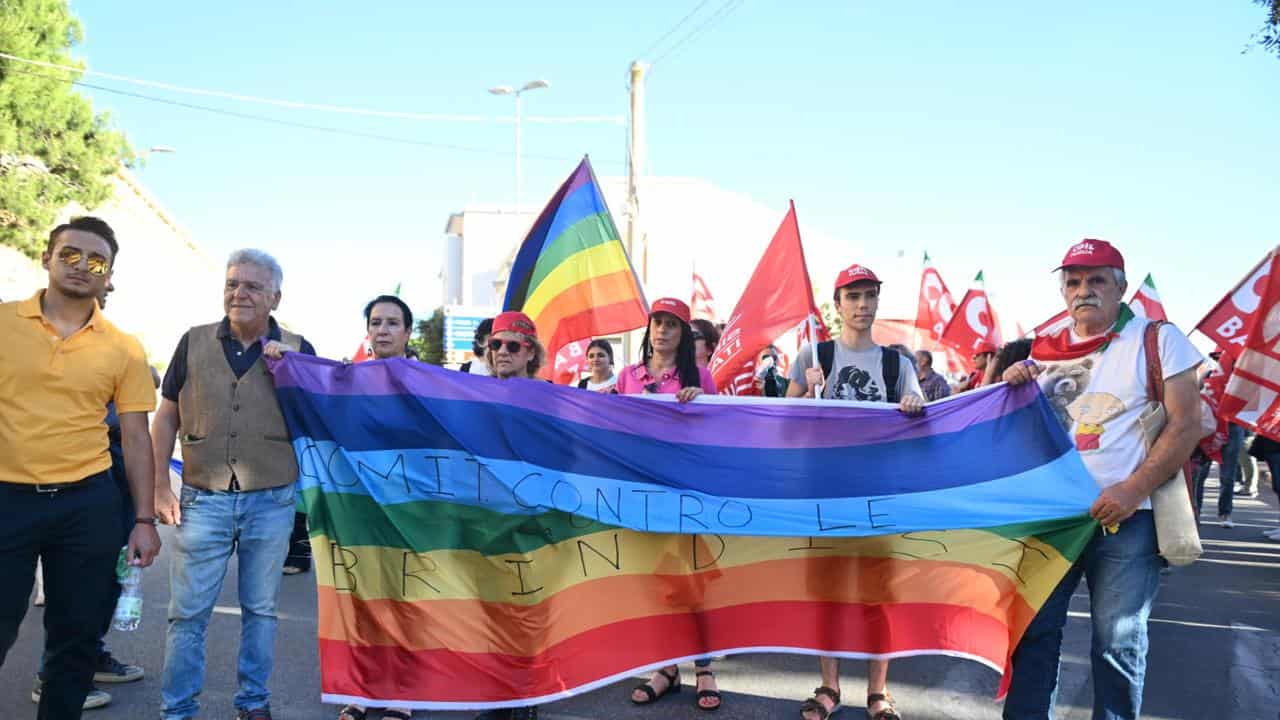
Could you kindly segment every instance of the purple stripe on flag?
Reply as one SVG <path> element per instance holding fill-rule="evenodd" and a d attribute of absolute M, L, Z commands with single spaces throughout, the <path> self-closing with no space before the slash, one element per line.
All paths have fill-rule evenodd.
<path fill-rule="evenodd" d="M 611 396 L 533 380 L 504 380 L 465 374 L 405 359 L 346 364 L 291 352 L 284 362 L 272 363 L 276 385 L 323 395 L 410 395 L 427 399 L 490 403 L 497 402 L 589 426 L 680 443 L 745 448 L 820 448 L 876 444 L 929 436 L 941 436 L 1012 413 L 1035 401 L 1040 395 L 1035 382 L 1017 388 L 998 386 L 966 396 L 970 402 L 943 402 L 927 405 L 925 414 L 917 419 L 901 415 L 887 422 L 883 416 L 848 403 L 796 403 L 790 406 L 786 419 L 769 412 L 767 404 L 746 403 L 714 406 L 719 423 L 684 423 L 681 437 L 668 437 L 673 417 L 679 414 L 702 414 L 712 412 L 710 402 L 680 405 L 630 396 Z"/>

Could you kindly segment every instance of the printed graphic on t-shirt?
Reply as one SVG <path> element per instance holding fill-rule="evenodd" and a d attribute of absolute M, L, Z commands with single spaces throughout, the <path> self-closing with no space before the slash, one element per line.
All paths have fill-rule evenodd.
<path fill-rule="evenodd" d="M 1093 358 L 1088 357 L 1076 362 L 1048 365 L 1039 381 L 1063 428 L 1070 433 L 1073 420 L 1069 406 L 1084 394 L 1092 376 Z"/>
<path fill-rule="evenodd" d="M 1078 422 L 1074 435 L 1077 450 L 1083 453 L 1101 449 L 1101 440 L 1106 428 L 1106 423 L 1120 416 L 1125 410 L 1124 403 L 1117 397 L 1109 393 L 1086 393 L 1069 406 L 1072 416 Z"/>
<path fill-rule="evenodd" d="M 1102 437 L 1106 429 L 1106 423 L 1120 416 L 1126 410 L 1123 402 L 1115 395 L 1103 392 L 1086 392 L 1093 375 L 1094 358 L 1090 357 L 1078 361 L 1061 363 L 1048 366 L 1040 383 L 1062 425 L 1072 436 L 1077 450 L 1083 453 L 1100 450 Z"/>
<path fill-rule="evenodd" d="M 840 369 L 833 390 L 833 397 L 842 400 L 871 401 L 883 401 L 885 397 L 877 382 L 872 377 L 870 373 L 856 366 L 847 366 Z"/>

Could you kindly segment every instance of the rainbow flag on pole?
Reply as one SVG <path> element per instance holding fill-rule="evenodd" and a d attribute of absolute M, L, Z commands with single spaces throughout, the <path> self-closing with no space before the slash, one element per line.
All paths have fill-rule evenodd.
<path fill-rule="evenodd" d="M 535 322 L 549 358 L 571 342 L 643 327 L 647 320 L 647 304 L 587 157 L 578 166 L 555 193 L 523 241 L 510 271 L 503 309 L 523 311 Z M 549 374 L 555 369 L 549 366 L 544 372 Z"/>
<path fill-rule="evenodd" d="M 401 359 L 347 365 L 294 353 L 274 366 L 277 391 L 298 457 L 317 573 L 323 700 L 450 710 L 511 707 L 568 697 L 679 660 L 724 653 L 777 652 L 887 658 L 939 653 L 978 661 L 1008 676 L 1010 656 L 1027 625 L 1097 529 L 1086 513 L 1098 490 L 1038 386 L 997 386 L 929 405 L 924 416 L 908 419 L 891 406 L 709 397 L 690 404 L 595 394 L 535 381 L 469 376 Z"/>

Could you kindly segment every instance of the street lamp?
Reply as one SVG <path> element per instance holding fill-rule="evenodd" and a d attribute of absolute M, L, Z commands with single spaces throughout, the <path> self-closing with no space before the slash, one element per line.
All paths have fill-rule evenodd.
<path fill-rule="evenodd" d="M 173 154 L 178 151 L 170 146 L 160 145 L 156 145 L 144 150 L 140 150 L 135 153 L 135 160 L 139 161 L 143 161 L 153 154 Z M 129 168 L 136 167 L 130 163 Z"/>
<path fill-rule="evenodd" d="M 516 212 L 520 211 L 521 199 L 522 171 L 521 164 L 522 137 L 521 126 L 521 95 L 527 91 L 546 88 L 550 86 L 548 81 L 541 79 L 537 79 L 528 82 L 518 89 L 506 85 L 489 88 L 488 92 L 494 95 L 513 95 L 515 99 L 515 206 Z"/>

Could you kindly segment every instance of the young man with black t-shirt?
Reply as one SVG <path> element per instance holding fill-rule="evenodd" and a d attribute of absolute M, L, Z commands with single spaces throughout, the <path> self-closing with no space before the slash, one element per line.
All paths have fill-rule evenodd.
<path fill-rule="evenodd" d="M 837 276 L 833 298 L 843 326 L 839 338 L 806 347 L 801 350 L 791 369 L 787 398 L 821 398 L 865 402 L 885 402 L 897 404 L 903 414 L 916 415 L 923 411 L 924 399 L 911 361 L 896 350 L 877 345 L 872 338 L 872 327 L 877 312 L 881 282 L 870 269 L 855 263 Z M 840 704 L 838 658 L 821 657 L 822 686 L 802 706 L 802 717 L 808 720 L 825 720 Z M 869 660 L 868 665 L 867 713 L 874 720 L 899 720 L 887 687 L 888 660 Z"/>

